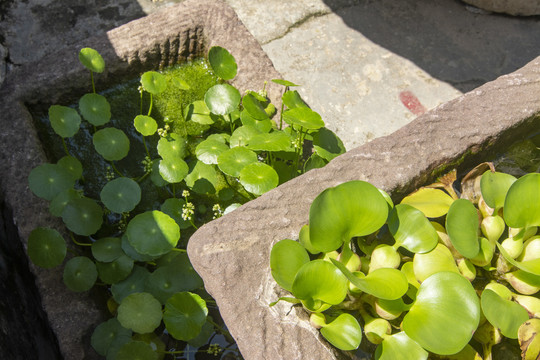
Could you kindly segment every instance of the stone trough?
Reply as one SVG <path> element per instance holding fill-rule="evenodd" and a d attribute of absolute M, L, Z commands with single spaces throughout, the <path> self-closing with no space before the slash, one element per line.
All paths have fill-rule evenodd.
<path fill-rule="evenodd" d="M 540 130 L 540 57 L 518 70 L 484 85 L 423 115 L 391 135 L 375 139 L 336 158 L 323 168 L 311 171 L 278 187 L 227 215 L 202 227 L 191 237 L 188 252 L 192 263 L 204 280 L 206 289 L 216 300 L 224 319 L 246 359 L 289 359 L 318 360 L 352 358 L 352 354 L 333 350 L 309 323 L 307 313 L 301 308 L 282 301 L 270 309 L 268 304 L 287 294 L 272 280 L 269 264 L 269 254 L 274 243 L 285 238 L 297 239 L 300 228 L 307 223 L 310 204 L 322 190 L 350 180 L 368 181 L 391 194 L 395 202 L 419 186 L 430 183 L 438 176 L 456 167 L 464 169 L 484 160 L 490 153 L 503 149 L 510 144 Z"/>
<path fill-rule="evenodd" d="M 28 105 L 70 104 L 83 94 L 91 91 L 88 71 L 78 62 L 78 51 L 84 47 L 92 47 L 101 53 L 106 63 L 105 73 L 96 74 L 96 88 L 103 89 L 125 80 L 136 78 L 144 71 L 154 70 L 205 55 L 211 46 L 218 45 L 227 49 L 237 58 L 239 73 L 233 84 L 242 91 L 250 89 L 257 90 L 262 88 L 264 81 L 280 77 L 258 43 L 246 29 L 229 6 L 220 1 L 189 0 L 112 30 L 102 36 L 93 37 L 74 45 L 60 50 L 36 63 L 29 64 L 9 73 L 0 91 L 0 189 L 8 206 L 13 210 L 13 218 L 24 245 L 30 232 L 39 225 L 63 229 L 61 222 L 49 215 L 47 203 L 34 196 L 28 188 L 27 176 L 35 166 L 48 161 L 35 129 Z M 67 359 L 92 359 L 98 356 L 90 347 L 90 337 L 95 326 L 104 320 L 105 300 L 97 300 L 94 293 L 72 293 L 62 283 L 62 267 L 44 271 L 31 265 L 50 325 L 58 340 L 62 354 Z M 270 82 L 267 87 L 269 97 L 279 108 L 282 87 Z M 19 337 L 23 334 L 7 331 L 7 336 Z"/>

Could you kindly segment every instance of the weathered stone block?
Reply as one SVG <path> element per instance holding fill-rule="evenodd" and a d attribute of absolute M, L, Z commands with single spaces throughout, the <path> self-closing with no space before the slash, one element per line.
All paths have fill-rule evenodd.
<path fill-rule="evenodd" d="M 540 15 L 540 0 L 462 0 L 465 2 L 482 9 L 495 12 L 504 13 L 512 15 L 525 16 Z"/>

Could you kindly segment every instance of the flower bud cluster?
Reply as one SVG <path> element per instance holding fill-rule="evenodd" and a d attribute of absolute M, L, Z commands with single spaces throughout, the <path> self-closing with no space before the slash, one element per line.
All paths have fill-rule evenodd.
<path fill-rule="evenodd" d="M 190 202 L 185 202 L 187 203 L 183 205 L 182 210 L 182 219 L 186 221 L 191 221 L 194 214 L 195 208 L 194 204 Z"/>
<path fill-rule="evenodd" d="M 215 204 L 212 209 L 213 211 L 213 219 L 216 219 L 222 216 L 223 215 L 223 211 L 220 206 L 219 204 Z"/>
<path fill-rule="evenodd" d="M 167 123 L 163 128 L 158 128 L 157 132 L 160 137 L 165 137 L 167 136 L 169 131 L 170 131 L 170 127 Z"/>

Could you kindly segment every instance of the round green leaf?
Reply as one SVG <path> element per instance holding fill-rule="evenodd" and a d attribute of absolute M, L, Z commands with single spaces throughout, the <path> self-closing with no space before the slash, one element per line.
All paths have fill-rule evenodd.
<path fill-rule="evenodd" d="M 374 359 L 379 360 L 393 360 L 397 359 L 406 360 L 427 360 L 429 354 L 417 343 L 408 337 L 405 332 L 401 332 L 385 338 L 384 340 L 377 348 L 374 355 Z"/>
<path fill-rule="evenodd" d="M 186 176 L 185 181 L 186 184 L 190 189 L 199 194 L 214 194 L 218 185 L 218 176 L 216 170 L 214 166 L 205 164 L 201 161 L 197 161 L 191 170 L 191 172 Z"/>
<path fill-rule="evenodd" d="M 33 263 L 43 268 L 51 268 L 60 265 L 63 261 L 65 257 L 67 249 L 64 239 L 59 232 L 53 229 L 40 227 L 33 230 L 30 234 L 28 240 L 28 246 L 27 251 L 29 256 Z"/>
<path fill-rule="evenodd" d="M 187 121 L 192 121 L 204 125 L 210 125 L 215 123 L 214 116 L 213 116 L 203 100 L 197 100 L 187 106 L 184 110 L 184 119 Z"/>
<path fill-rule="evenodd" d="M 179 135 L 175 133 L 171 133 L 166 137 L 162 137 L 158 142 L 157 149 L 160 156 L 165 159 L 168 158 L 176 158 L 183 159 L 186 155 L 187 143 L 186 139 Z"/>
<path fill-rule="evenodd" d="M 478 254 L 480 247 L 478 239 L 479 221 L 478 216 L 478 212 L 474 205 L 468 199 L 458 199 L 452 203 L 448 212 L 446 219 L 446 230 L 452 244 L 458 252 L 467 258 L 472 258 Z"/>
<path fill-rule="evenodd" d="M 160 303 L 149 293 L 141 292 L 143 293 L 133 293 L 124 298 L 118 308 L 118 320 L 123 327 L 130 329 L 137 333 L 143 334 L 152 332 L 160 325 L 162 318 L 162 308 Z"/>
<path fill-rule="evenodd" d="M 145 342 L 141 341 L 130 341 L 122 346 L 119 350 L 116 355 L 115 360 L 158 360 L 158 353 L 154 351 L 151 345 Z"/>
<path fill-rule="evenodd" d="M 127 255 L 133 259 L 133 260 L 142 262 L 146 262 L 154 260 L 157 256 L 151 256 L 146 254 L 142 254 L 135 249 L 130 243 L 127 237 L 128 236 L 124 234 L 121 239 L 121 243 L 122 249 L 126 255 Z"/>
<path fill-rule="evenodd" d="M 429 252 L 425 253 L 415 253 L 413 260 L 413 267 L 416 278 L 419 282 L 422 282 L 434 274 L 440 272 L 452 272 L 459 273 L 456 263 L 449 249 L 442 244 L 438 244 L 435 248 Z"/>
<path fill-rule="evenodd" d="M 294 151 L 292 144 L 292 139 L 287 133 L 280 131 L 274 131 L 276 132 L 258 134 L 250 138 L 248 142 L 247 148 L 252 150 L 259 151 Z"/>
<path fill-rule="evenodd" d="M 146 292 L 145 287 L 145 283 L 147 278 L 151 273 L 144 267 L 135 265 L 130 275 L 125 279 L 111 286 L 111 291 L 113 298 L 117 303 L 121 303 L 125 297 L 131 294 L 135 293 L 139 293 Z"/>
<path fill-rule="evenodd" d="M 161 205 L 160 210 L 174 219 L 180 228 L 181 229 L 186 229 L 192 226 L 191 222 L 182 218 L 182 214 L 183 206 L 185 205 L 185 201 L 177 198 L 170 198 L 165 200 L 165 202 Z"/>
<path fill-rule="evenodd" d="M 200 332 L 205 322 L 208 311 L 205 301 L 198 295 L 188 292 L 179 292 L 169 298 L 165 305 L 165 309 L 163 319 L 167 330 L 175 339 L 183 341 L 188 341 L 196 337 Z"/>
<path fill-rule="evenodd" d="M 74 136 L 78 131 L 80 127 L 81 119 L 79 115 L 75 109 L 64 106 L 57 105 L 53 105 L 49 108 L 48 112 L 51 125 L 56 134 L 57 134 L 63 138 L 68 138 Z"/>
<path fill-rule="evenodd" d="M 305 107 L 307 108 L 308 106 L 303 100 L 299 94 L 298 91 L 294 90 L 290 90 L 285 92 L 282 97 L 283 102 L 287 108 L 291 109 L 299 107 Z"/>
<path fill-rule="evenodd" d="M 325 190 L 315 198 L 310 208 L 309 220 L 310 228 L 310 239 L 313 247 L 319 251 L 328 252 L 335 250 L 355 236 L 364 236 L 374 232 L 385 224 L 388 214 L 388 206 L 386 200 L 377 188 L 365 181 L 350 181 Z"/>
<path fill-rule="evenodd" d="M 415 302 L 403 320 L 402 327 L 406 334 L 425 349 L 440 355 L 447 355 L 454 354 L 462 350 L 470 340 L 480 321 L 480 304 L 477 294 L 469 281 L 459 274 L 452 272 L 440 272 L 429 277 L 420 285 Z"/>
<path fill-rule="evenodd" d="M 219 84 L 215 85 L 207 91 L 205 95 L 204 100 L 208 108 L 213 114 L 220 115 L 225 115 L 229 114 L 238 108 L 239 103 L 240 105 L 241 96 L 238 90 L 232 86 L 227 84 Z"/>
<path fill-rule="evenodd" d="M 488 206 L 494 209 L 498 209 L 504 206 L 506 195 L 510 187 L 517 179 L 513 176 L 508 174 L 490 171 L 486 171 L 482 176 L 480 182 L 481 193 L 484 200 Z"/>
<path fill-rule="evenodd" d="M 83 168 L 81 162 L 74 157 L 70 156 L 65 156 L 58 160 L 57 165 L 64 168 L 65 169 L 70 173 L 75 180 L 82 178 Z"/>
<path fill-rule="evenodd" d="M 99 277 L 104 283 L 109 284 L 114 284 L 119 282 L 127 278 L 130 274 L 133 268 L 134 263 L 133 259 L 126 255 L 122 255 L 111 262 L 97 262 L 96 265 L 98 272 Z"/>
<path fill-rule="evenodd" d="M 177 183 L 181 182 L 185 178 L 189 171 L 189 168 L 185 161 L 180 158 L 168 158 L 159 161 L 159 173 L 163 179 L 169 183 Z"/>
<path fill-rule="evenodd" d="M 426 217 L 435 218 L 445 215 L 448 211 L 454 200 L 450 195 L 439 189 L 429 188 L 422 188 L 405 197 L 401 202 L 401 204 L 408 204 L 423 212 Z"/>
<path fill-rule="evenodd" d="M 121 239 L 112 237 L 105 237 L 97 240 L 92 244 L 91 249 L 92 254 L 97 261 L 104 262 L 111 262 L 117 259 L 124 254 L 121 245 Z"/>
<path fill-rule="evenodd" d="M 299 268 L 294 279 L 292 286 L 292 293 L 296 298 L 310 302 L 322 302 L 327 304 L 336 305 L 342 302 L 346 296 L 348 288 L 348 283 L 347 279 L 343 274 L 336 266 L 329 262 L 324 260 L 315 260 L 306 263 Z M 315 304 L 314 309 L 309 309 L 314 310 L 317 306 Z"/>
<path fill-rule="evenodd" d="M 240 171 L 239 178 L 240 182 L 248 192 L 257 195 L 261 195 L 270 190 L 278 186 L 279 180 L 278 174 L 276 172 L 271 166 L 258 162 L 247 165 Z"/>
<path fill-rule="evenodd" d="M 129 242 L 135 249 L 138 253 L 154 256 L 162 255 L 168 252 L 177 245 L 180 235 L 180 230 L 174 219 L 159 211 L 155 210 L 139 214 L 132 219 L 128 224 L 126 232 Z"/>
<path fill-rule="evenodd" d="M 292 240 L 286 239 L 278 242 L 273 246 L 270 255 L 270 262 L 271 272 L 274 279 L 281 287 L 288 291 L 292 292 L 292 285 L 297 272 L 304 264 L 310 261 L 308 253 L 301 244 Z"/>
<path fill-rule="evenodd" d="M 52 215 L 57 217 L 61 217 L 64 208 L 68 203 L 74 199 L 80 198 L 83 196 L 79 192 L 71 188 L 58 193 L 49 204 L 49 210 Z"/>
<path fill-rule="evenodd" d="M 167 184 L 168 184 L 168 182 L 164 180 L 159 171 L 159 165 L 160 161 L 159 160 L 155 160 L 152 164 L 152 171 L 150 175 L 151 180 L 157 187 L 161 187 Z"/>
<path fill-rule="evenodd" d="M 246 125 L 240 127 L 235 130 L 231 136 L 230 141 L 230 147 L 233 148 L 239 146 L 246 146 L 253 137 L 261 133 L 262 132 L 253 126 Z"/>
<path fill-rule="evenodd" d="M 62 211 L 62 219 L 68 229 L 79 235 L 86 236 L 92 235 L 100 229 L 103 222 L 103 210 L 94 200 L 87 198 L 79 198 L 69 201 Z"/>
<path fill-rule="evenodd" d="M 141 77 L 141 83 L 144 89 L 148 92 L 154 95 L 158 95 L 164 91 L 167 87 L 167 83 L 164 75 L 154 71 L 149 71 L 144 73 Z"/>
<path fill-rule="evenodd" d="M 65 265 L 63 276 L 63 280 L 66 286 L 71 290 L 75 292 L 81 292 L 89 290 L 96 282 L 98 274 L 94 262 L 84 256 L 79 256 L 71 259 Z"/>
<path fill-rule="evenodd" d="M 89 70 L 98 73 L 102 73 L 105 67 L 105 63 L 102 57 L 99 52 L 91 48 L 84 48 L 80 50 L 78 57 L 81 63 Z"/>
<path fill-rule="evenodd" d="M 408 250 L 415 253 L 423 253 L 431 251 L 438 244 L 438 235 L 436 231 L 429 221 L 421 211 L 407 204 L 398 204 L 391 211 L 388 218 L 388 225 L 391 233 L 396 241 L 395 247 L 402 246 Z"/>
<path fill-rule="evenodd" d="M 242 125 L 247 126 L 251 126 L 255 128 L 261 132 L 266 133 L 270 132 L 275 124 L 272 120 L 268 119 L 262 120 L 258 120 L 250 116 L 248 112 L 244 110 L 243 110 L 240 115 L 240 119 L 242 123 Z"/>
<path fill-rule="evenodd" d="M 73 187 L 75 183 L 75 180 L 70 172 L 63 167 L 56 164 L 48 164 L 46 163 L 35 167 L 30 173 L 28 178 L 30 190 L 37 196 L 50 201 L 54 199 L 58 194 Z"/>
<path fill-rule="evenodd" d="M 290 109 L 283 112 L 283 119 L 286 123 L 307 129 L 314 130 L 324 127 L 324 122 L 321 117 L 318 113 L 306 107 L 299 107 Z"/>
<path fill-rule="evenodd" d="M 237 72 L 237 65 L 235 59 L 227 50 L 223 48 L 218 46 L 214 46 L 209 50 L 208 57 L 209 62 L 215 74 L 219 77 L 224 80 L 231 80 L 236 76 Z"/>
<path fill-rule="evenodd" d="M 89 93 L 82 96 L 79 101 L 79 109 L 84 119 L 90 123 L 95 126 L 100 126 L 105 124 L 110 121 L 111 116 L 110 105 L 106 98 L 99 94 Z"/>
<path fill-rule="evenodd" d="M 540 173 L 530 173 L 520 178 L 512 184 L 509 189 L 504 204 L 504 217 L 506 224 L 510 227 L 517 228 L 535 226 L 540 226 Z"/>
<path fill-rule="evenodd" d="M 128 212 L 134 209 L 141 199 L 141 189 L 137 182 L 129 178 L 124 177 L 120 177 L 108 182 L 103 188 L 100 194 L 101 200 L 106 207 L 113 212 L 121 214 L 120 213 Z"/>
<path fill-rule="evenodd" d="M 361 342 L 362 336 L 362 329 L 355 317 L 348 313 L 342 313 L 334 320 L 326 325 L 320 330 L 325 339 L 331 343 L 331 344 L 339 349 L 346 351 L 354 350 L 358 348 Z"/>
<path fill-rule="evenodd" d="M 287 80 L 279 79 L 272 79 L 272 83 L 273 81 L 274 83 L 289 87 L 296 86 L 301 86 Z"/>
<path fill-rule="evenodd" d="M 135 129 L 141 134 L 144 136 L 150 136 L 156 133 L 157 129 L 158 128 L 157 123 L 152 117 L 144 115 L 139 115 L 135 117 L 134 122 Z"/>
<path fill-rule="evenodd" d="M 228 150 L 230 148 L 225 144 L 217 140 L 207 139 L 197 145 L 195 152 L 197 159 L 206 164 L 218 164 L 218 156 L 222 153 Z"/>
<path fill-rule="evenodd" d="M 125 134 L 123 131 L 115 128 L 106 128 L 97 131 L 93 136 L 93 143 L 96 150 L 103 158 L 110 161 L 121 160 L 128 154 L 130 146 L 129 138 Z"/>
<path fill-rule="evenodd" d="M 481 296 L 481 305 L 483 313 L 488 321 L 496 328 L 498 328 L 504 336 L 513 339 L 517 339 L 519 326 L 530 318 L 526 309 L 520 305 L 512 301 L 501 298 L 497 293 L 489 289 L 484 289 Z"/>
<path fill-rule="evenodd" d="M 330 161 L 334 158 L 346 152 L 345 146 L 343 144 L 341 140 L 335 133 L 328 129 L 323 127 L 318 130 L 313 136 L 313 146 L 316 154 L 325 160 Z"/>
<path fill-rule="evenodd" d="M 223 152 L 218 156 L 217 163 L 219 168 L 222 172 L 226 174 L 234 177 L 238 177 L 241 171 L 245 166 L 258 161 L 256 153 L 242 146 L 238 146 L 227 150 Z"/>
<path fill-rule="evenodd" d="M 249 92 L 242 98 L 242 104 L 244 108 L 250 115 L 252 117 L 257 120 L 261 120 L 268 119 L 268 115 L 265 110 L 265 104 L 258 99 L 253 93 Z"/>
<path fill-rule="evenodd" d="M 116 318 L 112 318 L 107 321 L 102 323 L 95 328 L 93 333 L 91 337 L 91 344 L 94 349 L 99 354 L 105 357 L 110 347 L 113 342 L 122 341 L 127 342 L 131 340 L 132 332 L 126 328 L 122 327 Z"/>

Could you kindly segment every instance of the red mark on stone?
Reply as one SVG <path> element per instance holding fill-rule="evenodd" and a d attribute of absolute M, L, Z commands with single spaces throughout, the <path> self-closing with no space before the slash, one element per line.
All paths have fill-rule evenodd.
<path fill-rule="evenodd" d="M 410 91 L 402 91 L 399 95 L 400 100 L 406 108 L 414 114 L 416 115 L 420 115 L 427 111 L 427 109 L 422 105 L 417 97 Z"/>

